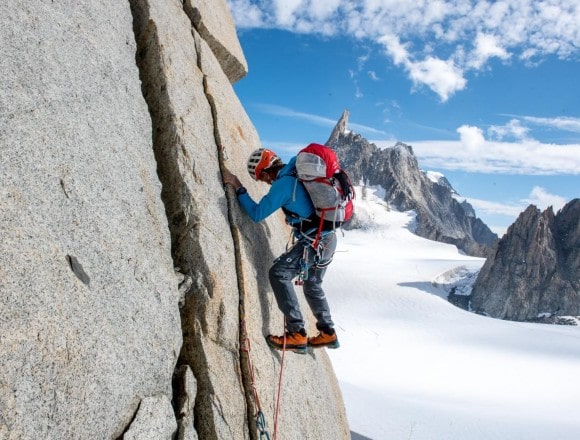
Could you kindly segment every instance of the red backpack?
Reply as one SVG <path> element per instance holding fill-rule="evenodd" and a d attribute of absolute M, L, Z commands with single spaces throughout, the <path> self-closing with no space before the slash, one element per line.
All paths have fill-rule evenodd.
<path fill-rule="evenodd" d="M 332 221 L 337 227 L 341 225 L 352 217 L 354 210 L 353 201 L 355 197 L 354 188 L 347 173 L 341 168 L 334 150 L 323 145 L 312 143 L 298 153 L 296 160 L 297 177 L 303 183 L 311 198 L 317 215 L 321 220 L 317 235 L 313 246 L 317 245 L 320 237 L 324 220 Z"/>

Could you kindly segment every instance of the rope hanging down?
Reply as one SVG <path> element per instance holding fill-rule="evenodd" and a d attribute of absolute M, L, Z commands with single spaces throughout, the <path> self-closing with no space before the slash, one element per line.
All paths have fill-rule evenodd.
<path fill-rule="evenodd" d="M 268 431 L 264 414 L 262 410 L 259 397 L 255 383 L 254 368 L 252 363 L 250 354 L 251 348 L 251 344 L 250 340 L 247 336 L 247 332 L 245 323 L 245 319 L 241 319 L 241 333 L 240 337 L 241 345 L 240 349 L 246 354 L 246 362 L 250 377 L 250 383 L 252 395 L 256 412 L 254 416 L 256 420 L 256 424 L 260 438 L 261 439 L 270 440 L 270 436 Z M 243 315 L 243 305 L 240 305 L 240 314 Z"/>
<path fill-rule="evenodd" d="M 253 406 L 256 425 L 259 435 L 259 440 L 271 440 L 267 427 L 264 414 L 262 410 L 256 386 L 255 387 L 254 368 L 250 357 L 251 345 L 247 332 L 245 318 L 245 285 L 243 277 L 242 259 L 241 252 L 241 234 L 237 226 L 234 218 L 232 205 L 235 198 L 231 193 L 226 190 L 226 200 L 228 208 L 228 219 L 230 226 L 234 247 L 234 251 L 239 295 L 239 312 L 240 332 L 239 336 L 240 340 L 240 354 L 241 362 L 245 361 L 245 369 L 241 364 L 242 376 L 242 381 L 247 394 L 251 394 L 252 405 L 247 396 L 248 413 L 251 413 L 250 406 Z M 226 166 L 224 162 L 228 159 L 226 151 L 218 142 L 218 159 L 221 173 Z M 219 139 L 217 132 L 216 139 Z"/>
<path fill-rule="evenodd" d="M 260 440 L 270 440 L 270 435 L 268 431 L 265 416 L 262 410 L 259 397 L 255 383 L 254 368 L 251 359 L 251 343 L 248 337 L 245 318 L 245 307 L 244 303 L 245 293 L 241 264 L 241 260 L 240 232 L 235 223 L 232 211 L 232 206 L 231 195 L 226 192 L 226 199 L 228 207 L 228 218 L 233 239 L 237 273 L 238 275 L 238 286 L 240 294 L 239 305 L 240 333 L 240 351 L 246 355 L 241 357 L 246 359 L 246 367 L 249 374 L 249 383 L 252 399 L 254 403 L 255 413 L 254 415 Z M 286 348 L 286 318 L 284 324 L 282 355 L 278 388 L 278 392 L 275 411 L 274 428 L 274 435 L 273 440 L 277 439 L 278 420 L 282 387 L 282 378 Z M 224 147 L 218 144 L 218 159 L 221 172 L 225 166 L 224 163 L 228 158 Z M 308 249 L 305 247 L 305 257 Z"/>
<path fill-rule="evenodd" d="M 282 387 L 281 388 L 282 382 L 282 378 L 286 349 L 286 316 L 284 319 L 284 327 L 283 340 L 282 355 L 280 367 L 280 371 L 278 387 L 276 406 L 275 410 L 274 427 L 274 440 L 278 439 L 277 438 L 278 419 L 280 406 L 281 395 Z"/>

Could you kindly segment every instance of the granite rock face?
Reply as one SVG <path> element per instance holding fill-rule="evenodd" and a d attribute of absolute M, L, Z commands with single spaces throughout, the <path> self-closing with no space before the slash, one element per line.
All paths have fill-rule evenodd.
<path fill-rule="evenodd" d="M 233 194 L 222 187 L 221 172 L 226 166 L 239 175 L 253 197 L 259 198 L 268 189 L 250 180 L 245 169 L 246 157 L 261 142 L 230 84 L 248 71 L 225 1 L 132 0 L 125 2 L 64 1 L 34 5 L 9 0 L 0 4 L 2 45 L 0 64 L 7 77 L 0 88 L 3 109 L 0 121 L 0 294 L 0 438 L 17 439 L 56 438 L 177 438 L 232 439 L 256 438 L 254 386 L 271 430 L 281 358 L 266 345 L 263 335 L 282 332 L 283 324 L 266 277 L 271 261 L 283 251 L 289 232 L 280 215 L 253 225 L 239 209 Z M 347 439 L 349 432 L 341 394 L 325 351 L 305 356 L 288 355 L 285 366 L 284 397 L 279 419 L 279 438 Z M 248 363 L 247 341 L 251 341 L 252 371 Z"/>
<path fill-rule="evenodd" d="M 177 296 L 177 284 L 170 252 L 170 240 L 152 148 L 150 118 L 140 90 L 131 13 L 127 2 L 109 2 L 105 13 L 101 3 L 72 1 L 30 3 L 8 0 L 0 4 L 2 42 L 0 64 L 4 77 L 0 90 L 2 113 L 0 117 L 0 390 L 0 438 L 20 439 L 103 438 L 120 436 L 133 417 L 143 396 L 172 395 L 171 380 L 182 341 Z"/>
<path fill-rule="evenodd" d="M 476 216 L 473 208 L 466 202 L 461 202 L 456 199 L 456 193 L 444 177 L 437 180 L 431 179 L 421 170 L 411 147 L 400 142 L 391 148 L 381 149 L 370 143 L 360 135 L 346 129 L 349 113 L 345 111 L 330 136 L 326 144 L 336 149 L 342 165 L 349 173 L 353 183 L 363 182 L 369 185 L 381 185 L 386 191 L 385 200 L 401 211 L 413 210 L 417 212 L 415 233 L 422 237 L 454 245 L 469 255 L 486 257 L 490 253 L 498 237 Z"/>
<path fill-rule="evenodd" d="M 580 316 L 580 199 L 574 199 L 565 206 L 555 216 L 551 207 L 543 212 L 531 205 L 522 213 L 500 241 L 493 255 L 486 261 L 473 287 L 471 298 L 471 309 L 498 318 L 521 321 L 537 319 L 539 315 L 572 316 Z"/>
<path fill-rule="evenodd" d="M 202 38 L 210 47 L 227 78 L 233 83 L 242 78 L 248 73 L 248 67 L 244 55 L 237 36 L 233 19 L 228 9 L 225 1 L 205 0 L 184 0 L 184 8 L 196 30 Z"/>
<path fill-rule="evenodd" d="M 178 4 L 171 10 L 164 1 L 139 1 L 134 3 L 135 27 L 138 44 L 138 57 L 144 93 L 152 115 L 155 149 L 172 239 L 172 253 L 176 266 L 194 282 L 186 293 L 182 316 L 184 341 L 178 364 L 190 366 L 197 382 L 195 426 L 200 439 L 239 439 L 256 437 L 254 414 L 256 410 L 252 387 L 258 390 L 263 411 L 270 417 L 274 414 L 274 391 L 277 385 L 279 356 L 267 347 L 263 335 L 283 331 L 282 319 L 274 303 L 267 278 L 267 269 L 275 257 L 283 251 L 289 232 L 278 215 L 260 224 L 254 224 L 241 212 L 232 193 L 224 193 L 220 173 L 224 166 L 239 175 L 251 194 L 258 199 L 268 189 L 249 179 L 244 167 L 251 151 L 260 145 L 258 136 L 235 94 L 213 47 L 204 40 L 189 15 L 180 13 Z M 289 357 L 287 366 L 293 373 L 288 376 L 288 388 L 296 391 L 282 409 L 280 415 L 280 431 L 290 438 L 348 438 L 348 430 L 339 390 L 325 352 L 311 357 Z M 251 353 L 254 382 L 248 366 L 247 342 L 239 332 L 242 327 L 251 343 Z M 326 407 L 325 401 L 335 402 Z"/>
<path fill-rule="evenodd" d="M 177 422 L 175 421 L 173 407 L 167 395 L 145 397 L 142 399 L 135 417 L 131 424 L 129 429 L 123 435 L 123 440 L 147 440 L 151 439 L 168 440 L 172 440 L 177 430 Z"/>

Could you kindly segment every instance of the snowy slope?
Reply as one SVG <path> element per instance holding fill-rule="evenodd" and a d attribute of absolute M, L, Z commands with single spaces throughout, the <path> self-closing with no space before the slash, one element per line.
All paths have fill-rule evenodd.
<path fill-rule="evenodd" d="M 352 431 L 375 440 L 390 439 L 470 440 L 487 439 L 546 439 L 580 439 L 580 328 L 500 321 L 464 311 L 449 304 L 443 297 L 443 291 L 433 286 L 432 281 L 442 282 L 442 275 L 461 265 L 476 272 L 484 260 L 463 255 L 453 246 L 423 239 L 412 234 L 407 227 L 413 223 L 413 214 L 390 211 L 380 199 L 380 190 L 366 189 L 366 201 L 358 194 L 357 211 L 365 220 L 365 230 L 345 231 L 345 237 L 340 237 L 338 251 L 325 279 L 325 287 L 341 343 L 340 350 L 328 350 L 341 386 Z"/>

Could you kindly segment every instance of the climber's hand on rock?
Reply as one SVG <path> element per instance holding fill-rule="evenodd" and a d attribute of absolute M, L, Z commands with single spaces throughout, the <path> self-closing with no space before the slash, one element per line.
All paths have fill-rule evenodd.
<path fill-rule="evenodd" d="M 223 172 L 223 181 L 226 185 L 230 185 L 236 190 L 242 186 L 241 182 L 240 181 L 237 176 L 230 172 L 229 170 L 225 169 Z"/>

